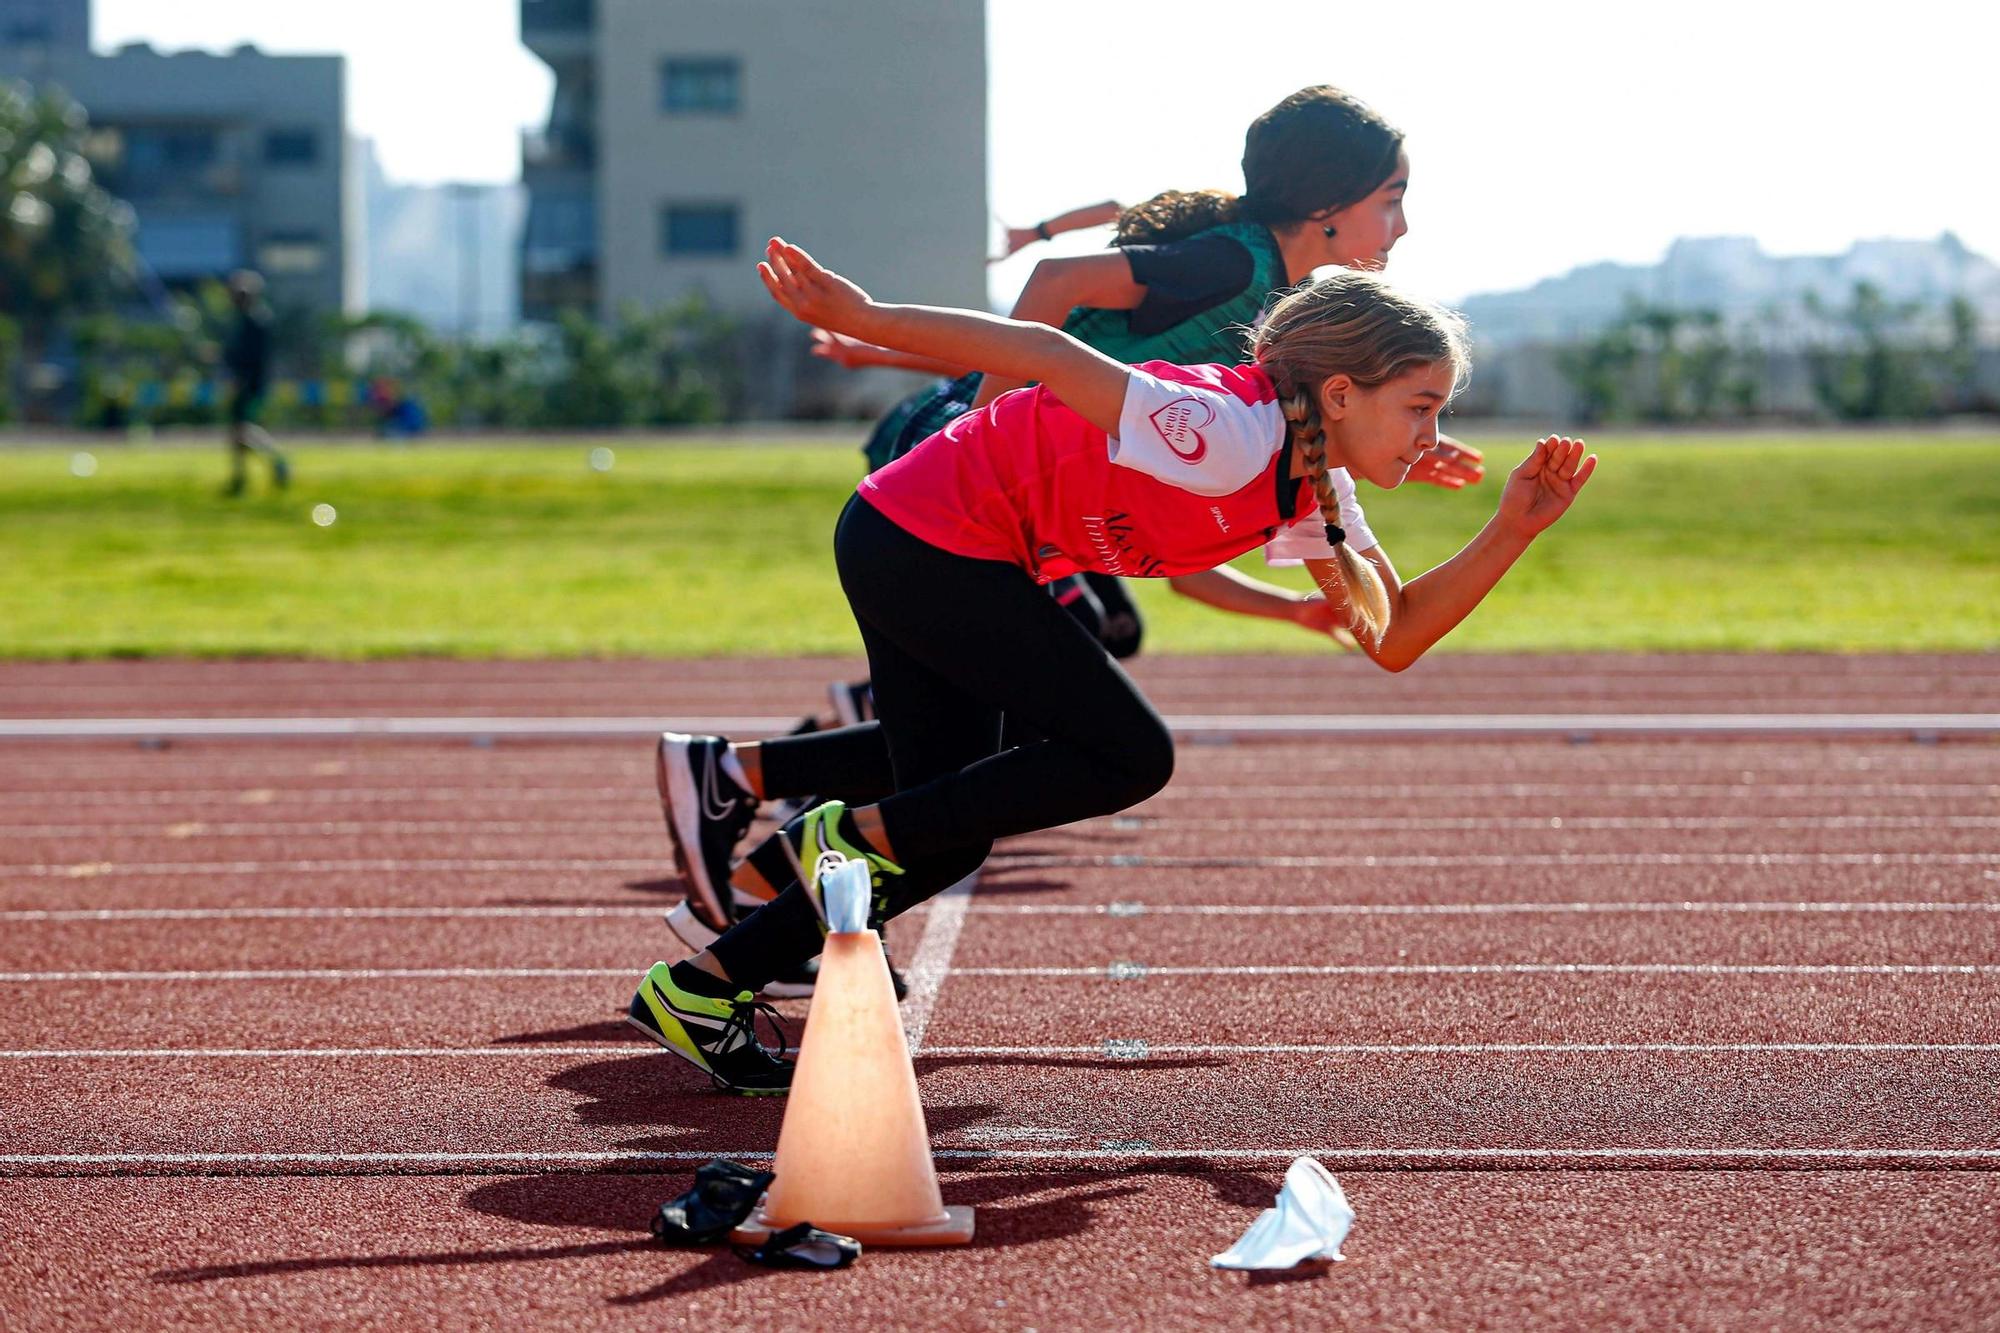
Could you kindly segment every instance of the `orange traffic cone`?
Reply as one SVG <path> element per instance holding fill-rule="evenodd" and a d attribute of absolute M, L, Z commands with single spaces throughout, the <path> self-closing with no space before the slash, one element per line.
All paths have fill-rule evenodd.
<path fill-rule="evenodd" d="M 754 1214 L 733 1238 L 754 1244 L 770 1232 L 802 1222 L 856 1238 L 865 1245 L 918 1246 L 968 1243 L 974 1230 L 973 1208 L 943 1205 L 929 1146 L 928 1132 L 884 954 L 875 930 L 838 928 L 865 923 L 870 880 L 861 862 L 827 874 L 828 916 L 836 928 L 827 938 L 772 1170 L 777 1177 Z"/>

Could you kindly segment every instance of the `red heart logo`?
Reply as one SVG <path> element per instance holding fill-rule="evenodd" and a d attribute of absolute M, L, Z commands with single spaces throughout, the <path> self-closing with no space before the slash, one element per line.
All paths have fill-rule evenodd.
<path fill-rule="evenodd" d="M 1150 419 L 1169 450 L 1177 457 L 1190 464 L 1199 463 L 1207 454 L 1207 443 L 1199 430 L 1215 421 L 1215 411 L 1212 404 L 1198 397 L 1188 396 L 1176 399 L 1152 413 Z"/>

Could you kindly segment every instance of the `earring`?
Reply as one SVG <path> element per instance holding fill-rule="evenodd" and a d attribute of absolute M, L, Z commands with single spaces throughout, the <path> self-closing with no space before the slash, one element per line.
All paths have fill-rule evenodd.
<path fill-rule="evenodd" d="M 1336 235 L 1336 228 L 1331 225 L 1323 225 L 1321 229 L 1324 236 L 1330 239 Z"/>

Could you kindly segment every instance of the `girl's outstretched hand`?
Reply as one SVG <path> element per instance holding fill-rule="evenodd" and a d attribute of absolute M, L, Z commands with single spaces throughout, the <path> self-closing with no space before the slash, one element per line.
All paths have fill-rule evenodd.
<path fill-rule="evenodd" d="M 1563 515 L 1594 471 L 1598 460 L 1596 454 L 1585 456 L 1586 442 L 1565 437 L 1546 437 L 1538 442 L 1527 458 L 1511 472 L 1499 500 L 1498 516 L 1528 538 L 1539 534 Z"/>
<path fill-rule="evenodd" d="M 807 252 L 774 236 L 767 244 L 765 258 L 758 265 L 759 276 L 774 299 L 800 321 L 839 334 L 859 334 L 858 322 L 873 305 L 867 294 L 853 282 L 819 265 Z"/>
<path fill-rule="evenodd" d="M 811 332 L 813 342 L 810 351 L 813 356 L 830 361 L 843 368 L 854 369 L 878 364 L 870 355 L 880 353 L 873 345 L 816 325 Z"/>
<path fill-rule="evenodd" d="M 1330 601 L 1323 593 L 1315 593 L 1300 600 L 1293 608 L 1291 617 L 1294 623 L 1314 634 L 1331 638 L 1343 648 L 1352 649 L 1357 645 L 1349 628 L 1350 615 L 1346 603 Z"/>

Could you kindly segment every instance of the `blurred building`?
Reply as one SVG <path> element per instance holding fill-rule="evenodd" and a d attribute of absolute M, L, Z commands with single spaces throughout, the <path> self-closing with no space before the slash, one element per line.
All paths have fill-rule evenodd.
<path fill-rule="evenodd" d="M 6 0 L 0 7 L 0 48 L 53 48 L 69 50 L 86 50 L 89 42 L 89 0 Z"/>
<path fill-rule="evenodd" d="M 60 86 L 83 105 L 91 120 L 89 155 L 105 187 L 134 206 L 140 257 L 163 284 L 177 288 L 245 266 L 262 271 L 274 306 L 320 310 L 354 310 L 361 300 L 360 193 L 349 167 L 345 143 L 344 62 L 339 56 L 272 56 L 245 45 L 224 56 L 199 52 L 163 54 L 139 43 L 102 56 L 88 49 L 88 0 L 5 0 L 0 13 L 0 75 Z"/>
<path fill-rule="evenodd" d="M 788 363 L 804 339 L 779 330 L 753 267 L 762 241 L 774 233 L 794 239 L 873 290 L 900 300 L 984 308 L 987 235 L 985 13 L 983 0 L 607 0 L 521 0 L 521 38 L 557 76 L 549 123 L 523 145 L 523 179 L 530 199 L 521 255 L 522 314 L 536 320 L 573 307 L 608 315 L 627 302 L 649 307 L 695 292 L 772 330 L 772 363 Z M 766 385 L 763 406 L 815 410 L 813 385 Z M 885 380 L 858 379 L 880 396 Z"/>
<path fill-rule="evenodd" d="M 519 247 L 526 204 L 519 183 L 495 184 L 448 183 L 423 185 L 394 182 L 384 175 L 369 140 L 355 141 L 355 166 L 365 199 L 367 263 L 365 305 L 369 311 L 408 314 L 440 332 L 490 339 L 512 331 L 519 323 Z"/>

